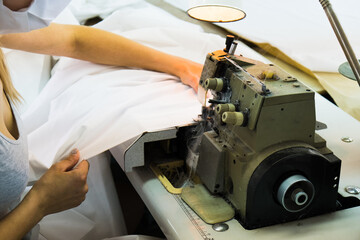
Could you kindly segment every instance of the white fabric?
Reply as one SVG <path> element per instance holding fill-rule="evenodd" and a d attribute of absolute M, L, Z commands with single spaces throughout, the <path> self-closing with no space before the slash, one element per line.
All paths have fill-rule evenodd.
<path fill-rule="evenodd" d="M 26 32 L 44 27 L 50 24 L 50 23 L 66 6 L 71 0 L 52 1 L 54 0 L 34 0 L 30 6 L 26 9 L 19 11 L 11 11 L 10 9 L 3 5 L 3 0 L 0 0 L 0 34 L 22 32 Z"/>
<path fill-rule="evenodd" d="M 125 0 L 127 1 L 121 0 L 73 0 L 69 6 L 72 12 L 79 22 L 83 22 L 88 19 L 98 16 L 102 18 L 106 18 L 108 16 L 116 10 L 124 7 L 130 5 L 138 4 L 142 2 L 142 0 Z"/>
<path fill-rule="evenodd" d="M 71 11 L 69 6 L 68 6 L 52 21 L 52 23 L 65 24 L 76 25 L 80 25 L 80 23 L 79 22 Z"/>
<path fill-rule="evenodd" d="M 40 233 L 45 239 L 52 240 L 77 239 L 81 239 L 94 227 L 95 223 L 90 220 L 77 212 L 73 210 L 64 211 L 59 213 L 46 216 L 40 223 Z M 76 223 L 76 231 L 74 231 L 74 223 Z"/>
<path fill-rule="evenodd" d="M 337 72 L 339 65 L 346 61 L 345 56 L 331 27 L 326 15 L 319 2 L 315 0 L 292 1 L 286 0 L 266 1 L 268 0 L 241 0 L 242 8 L 247 14 L 246 18 L 238 22 L 222 24 L 222 23 L 216 25 L 232 31 L 252 41 L 262 43 L 269 43 L 312 71 L 327 72 Z M 360 57 L 360 32 L 358 29 L 360 22 L 360 15 L 357 13 L 360 8 L 360 1 L 356 0 L 330 0 L 334 10 L 342 26 L 355 53 Z M 165 0 L 175 6 L 184 10 L 188 7 L 185 1 Z"/>
<path fill-rule="evenodd" d="M 78 60 L 62 58 L 54 75 L 31 107 L 23 116 L 29 136 L 29 147 L 37 159 L 31 163 L 38 166 L 37 176 L 41 175 L 42 171 L 67 154 L 72 148 L 78 147 L 84 158 L 89 158 L 146 131 L 150 131 L 188 123 L 195 119 L 201 108 L 192 89 L 180 83 L 177 78 L 163 73 L 132 69 L 125 69 L 95 64 Z M 142 16 L 141 21 L 133 13 L 124 19 L 122 11 L 129 12 L 129 8 L 125 8 L 115 13 L 97 27 L 114 28 L 106 25 L 115 23 L 124 26 L 134 23 L 136 19 L 138 25 L 137 29 L 120 33 L 124 36 L 166 52 L 184 57 L 202 63 L 207 53 L 214 50 L 223 48 L 224 40 L 217 36 L 200 32 L 198 27 L 176 20 L 159 21 L 161 11 L 157 10 L 156 18 L 146 12 L 154 11 L 155 7 L 146 4 L 139 8 L 132 9 Z M 262 58 L 254 52 L 244 46 L 239 46 L 243 54 L 257 59 Z M 161 27 L 149 28 L 149 22 L 159 25 Z M 177 24 L 176 29 L 172 27 L 175 21 Z"/>

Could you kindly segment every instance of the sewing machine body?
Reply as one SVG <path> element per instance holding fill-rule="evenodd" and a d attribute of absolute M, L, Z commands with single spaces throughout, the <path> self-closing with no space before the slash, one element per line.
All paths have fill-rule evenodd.
<path fill-rule="evenodd" d="M 201 141 L 197 171 L 198 174 L 211 193 L 224 195 L 231 203 L 236 210 L 240 221 L 245 228 L 251 229 L 302 218 L 327 212 L 335 211 L 341 161 L 326 147 L 326 141 L 315 133 L 316 120 L 315 113 L 314 92 L 280 69 L 272 65 L 268 65 L 238 56 L 234 56 L 220 50 L 208 55 L 200 82 L 201 86 L 212 91 L 213 97 L 211 105 L 203 110 L 203 120 L 207 122 L 207 128 L 212 129 L 204 133 Z M 208 80 L 222 84 L 221 89 L 212 83 Z"/>

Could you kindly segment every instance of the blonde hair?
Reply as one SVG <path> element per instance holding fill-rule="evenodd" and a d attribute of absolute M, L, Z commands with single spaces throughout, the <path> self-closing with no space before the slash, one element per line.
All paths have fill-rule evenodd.
<path fill-rule="evenodd" d="M 8 71 L 5 62 L 4 55 L 0 47 L 0 79 L 3 85 L 3 89 L 8 98 L 14 103 L 17 104 L 21 102 L 22 98 L 21 96 L 15 88 L 12 82 Z"/>

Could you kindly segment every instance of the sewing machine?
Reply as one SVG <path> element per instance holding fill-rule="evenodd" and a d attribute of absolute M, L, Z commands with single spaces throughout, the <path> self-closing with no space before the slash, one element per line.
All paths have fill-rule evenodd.
<path fill-rule="evenodd" d="M 188 205 L 205 223 L 214 224 L 225 222 L 235 217 L 245 229 L 252 229 L 301 219 L 359 205 L 359 198 L 350 197 L 346 200 L 338 194 L 339 185 L 341 162 L 326 145 L 326 141 L 314 131 L 323 129 L 327 126 L 320 122 L 316 122 L 314 92 L 293 77 L 275 66 L 233 55 L 235 44 L 230 37 L 227 41 L 225 49 L 212 52 L 207 56 L 200 82 L 200 87 L 205 89 L 199 97 L 204 100 L 210 90 L 213 96 L 209 101 L 210 106 L 204 106 L 200 117 L 196 123 L 155 132 L 148 132 L 112 149 L 111 152 L 124 170 L 131 173 L 137 167 L 156 163 L 173 162 L 180 159 L 184 160 L 185 171 L 195 172 L 202 182 L 189 184 L 182 189 L 182 200 L 177 198 L 178 203 L 184 200 Z M 227 206 L 225 219 L 206 215 L 215 205 L 208 207 L 198 206 L 202 200 L 207 201 L 213 196 Z M 206 186 L 205 193 L 203 189 L 197 189 L 199 185 Z M 163 185 L 169 190 L 169 182 Z M 196 194 L 201 191 L 201 195 Z"/>
<path fill-rule="evenodd" d="M 315 113 L 314 92 L 309 89 L 287 73 L 275 66 L 261 63 L 239 56 L 228 54 L 233 44 L 229 42 L 227 49 L 213 52 L 208 55 L 200 81 L 201 86 L 211 91 L 214 97 L 210 101 L 211 105 L 203 111 L 203 118 L 210 130 L 203 134 L 200 146 L 197 173 L 210 192 L 214 194 L 223 194 L 231 203 L 239 215 L 239 219 L 244 227 L 250 229 L 293 220 L 328 212 L 335 211 L 341 162 L 326 146 L 325 140 L 315 133 L 316 122 Z"/>

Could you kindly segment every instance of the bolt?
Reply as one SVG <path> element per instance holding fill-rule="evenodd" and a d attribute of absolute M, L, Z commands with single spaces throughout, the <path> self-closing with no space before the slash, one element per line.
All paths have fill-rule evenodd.
<path fill-rule="evenodd" d="M 346 185 L 345 190 L 347 193 L 356 195 L 360 193 L 360 188 L 356 186 L 347 186 Z"/>
<path fill-rule="evenodd" d="M 217 232 L 223 232 L 228 230 L 229 228 L 229 226 L 225 223 L 221 222 L 223 223 L 217 223 L 212 226 L 213 230 L 215 230 Z"/>
<path fill-rule="evenodd" d="M 353 139 L 349 137 L 343 137 L 340 139 L 344 142 L 349 143 L 353 142 Z"/>

